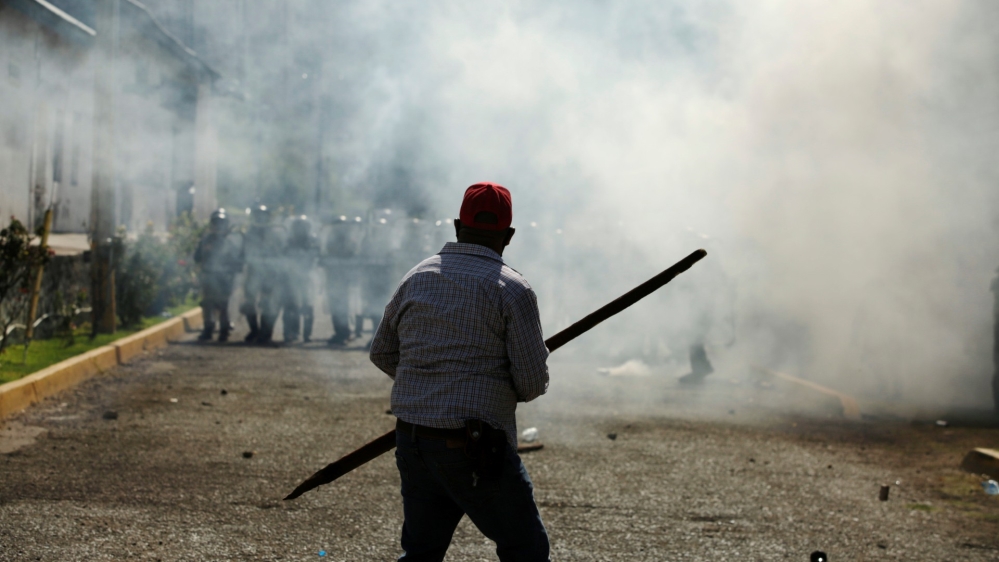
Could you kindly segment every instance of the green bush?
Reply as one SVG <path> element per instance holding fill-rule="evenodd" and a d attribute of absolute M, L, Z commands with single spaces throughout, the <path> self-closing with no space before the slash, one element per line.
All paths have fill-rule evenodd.
<path fill-rule="evenodd" d="M 173 222 L 165 239 L 155 234 L 150 226 L 133 241 L 123 242 L 125 236 L 119 236 L 115 252 L 121 258 L 116 260 L 115 271 L 117 312 L 122 325 L 127 327 L 137 325 L 143 317 L 159 315 L 169 307 L 185 302 L 190 294 L 198 288 L 191 257 L 205 228 L 188 214 L 184 214 Z"/>
<path fill-rule="evenodd" d="M 184 213 L 174 220 L 169 229 L 166 243 L 171 256 L 170 267 L 165 270 L 161 281 L 163 288 L 164 306 L 174 306 L 187 300 L 188 296 L 198 292 L 199 288 L 193 255 L 201 239 L 207 230 L 207 222 L 202 223 L 195 220 L 190 213 Z"/>
<path fill-rule="evenodd" d="M 159 290 L 158 284 L 162 268 L 157 262 L 155 252 L 157 244 L 150 233 L 143 233 L 135 243 L 125 243 L 122 235 L 116 238 L 113 251 L 115 256 L 115 290 L 116 310 L 121 324 L 125 327 L 133 326 L 141 322 L 142 318 L 150 313 Z"/>
<path fill-rule="evenodd" d="M 22 223 L 12 216 L 11 223 L 0 231 L 0 354 L 7 345 L 9 329 L 17 322 L 24 322 L 37 269 L 49 260 L 49 249 L 35 242 L 35 238 Z"/>

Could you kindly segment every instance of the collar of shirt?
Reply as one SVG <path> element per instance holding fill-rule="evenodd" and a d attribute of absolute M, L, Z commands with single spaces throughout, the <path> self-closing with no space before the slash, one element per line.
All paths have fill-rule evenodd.
<path fill-rule="evenodd" d="M 504 263 L 502 256 L 493 250 L 482 245 L 465 243 L 451 242 L 447 242 L 439 253 L 443 254 L 447 253 L 456 254 L 476 255 L 492 259 Z"/>

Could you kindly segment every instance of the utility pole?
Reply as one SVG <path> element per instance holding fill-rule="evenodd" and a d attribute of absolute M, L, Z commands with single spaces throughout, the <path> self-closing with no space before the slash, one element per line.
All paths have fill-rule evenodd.
<path fill-rule="evenodd" d="M 116 77 L 115 71 L 120 22 L 119 5 L 120 0 L 96 0 L 96 46 L 94 53 L 95 83 L 92 200 L 91 207 L 91 238 L 92 256 L 91 267 L 92 279 L 91 302 L 92 336 L 101 333 L 113 333 L 116 329 L 115 284 L 114 274 L 115 196 L 115 111 Z"/>
<path fill-rule="evenodd" d="M 316 150 L 317 154 L 316 165 L 315 203 L 315 213 L 316 217 L 323 215 L 323 193 L 325 185 L 324 178 L 324 160 L 325 102 L 323 94 L 323 80 L 324 74 L 321 60 L 315 68 L 313 86 L 314 91 L 313 100 L 313 112 L 317 129 Z"/>

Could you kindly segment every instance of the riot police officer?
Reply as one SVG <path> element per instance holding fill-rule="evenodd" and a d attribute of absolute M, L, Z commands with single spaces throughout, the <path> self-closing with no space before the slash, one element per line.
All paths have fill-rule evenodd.
<path fill-rule="evenodd" d="M 215 312 L 218 312 L 219 342 L 227 342 L 231 327 L 228 314 L 229 301 L 233 288 L 235 274 L 242 268 L 241 248 L 231 240 L 229 220 L 224 208 L 219 208 L 211 216 L 207 233 L 201 238 L 194 254 L 194 262 L 200 266 L 199 282 L 201 286 L 204 329 L 198 339 L 202 341 L 211 340 L 215 324 Z"/>
<path fill-rule="evenodd" d="M 319 246 L 310 222 L 306 215 L 300 215 L 292 221 L 289 239 L 285 249 L 283 260 L 286 265 L 283 278 L 283 303 L 284 307 L 283 320 L 284 342 L 292 342 L 298 339 L 300 326 L 303 342 L 310 342 L 314 321 L 312 273 L 319 254 Z"/>
<path fill-rule="evenodd" d="M 246 317 L 250 330 L 246 338 L 246 342 L 268 344 L 272 341 L 273 331 L 280 308 L 281 271 L 280 258 L 284 245 L 282 229 L 271 224 L 271 212 L 265 205 L 259 204 L 250 209 L 251 224 L 244 235 L 244 249 L 246 264 L 246 272 L 244 286 L 244 302 L 241 307 L 241 311 Z"/>
<path fill-rule="evenodd" d="M 350 296 L 358 281 L 358 258 L 362 221 L 361 217 L 349 218 L 344 215 L 335 218 L 327 236 L 323 264 L 325 270 L 327 303 L 332 320 L 334 334 L 329 341 L 329 345 L 342 345 L 350 338 L 350 328 L 348 324 Z"/>
<path fill-rule="evenodd" d="M 358 337 L 362 335 L 363 322 L 366 317 L 372 320 L 372 332 L 375 333 L 382 318 L 384 308 L 391 296 L 395 281 L 394 272 L 393 231 L 394 223 L 390 222 L 392 210 L 382 209 L 374 213 L 367 226 L 361 248 L 360 286 L 361 300 L 361 310 L 356 319 L 355 332 Z"/>
<path fill-rule="evenodd" d="M 400 279 L 413 267 L 431 255 L 435 254 L 440 248 L 433 245 L 433 224 L 429 221 L 414 217 L 410 217 L 404 221 L 404 226 L 398 260 L 396 260 L 396 271 L 394 275 L 394 279 Z"/>

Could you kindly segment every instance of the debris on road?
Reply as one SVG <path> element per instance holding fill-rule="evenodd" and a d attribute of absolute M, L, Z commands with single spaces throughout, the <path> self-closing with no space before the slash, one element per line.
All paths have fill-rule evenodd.
<path fill-rule="evenodd" d="M 999 482 L 991 479 L 986 481 L 982 482 L 983 489 L 987 495 L 999 495 Z"/>
<path fill-rule="evenodd" d="M 176 398 L 171 398 L 168 400 L 172 403 L 177 403 L 178 401 L 178 399 Z"/>
<path fill-rule="evenodd" d="M 224 396 L 228 394 L 228 392 L 225 388 L 221 389 L 220 394 Z"/>
<path fill-rule="evenodd" d="M 889 497 L 890 487 L 889 485 L 881 485 L 879 493 L 879 501 L 887 501 Z"/>
<path fill-rule="evenodd" d="M 244 451 L 242 454 L 243 458 L 248 459 L 252 458 L 254 455 L 254 451 Z"/>
<path fill-rule="evenodd" d="M 105 420 L 117 420 L 119 416 L 117 412 L 112 410 L 108 410 L 103 413 L 102 418 Z"/>
<path fill-rule="evenodd" d="M 608 439 L 612 440 L 616 440 L 617 436 L 617 433 L 608 433 L 607 436 Z"/>
<path fill-rule="evenodd" d="M 540 450 L 544 448 L 543 443 L 539 442 L 532 443 L 518 444 L 517 448 L 517 452 L 520 453 L 530 452 Z"/>
<path fill-rule="evenodd" d="M 942 420 L 937 420 L 935 423 L 936 426 L 941 427 L 947 427 L 949 423 L 945 420 L 940 419 Z"/>
<path fill-rule="evenodd" d="M 597 368 L 599 374 L 615 377 L 640 376 L 639 377 L 649 376 L 651 370 L 643 361 L 636 359 L 632 359 L 616 367 Z"/>
<path fill-rule="evenodd" d="M 203 401 L 202 400 L 201 405 L 206 406 L 213 406 L 213 404 L 211 402 Z"/>
<path fill-rule="evenodd" d="M 989 476 L 994 479 L 999 479 L 999 450 L 984 448 L 976 448 L 966 454 L 961 463 L 961 468 L 968 472 L 975 474 L 984 474 Z"/>
<path fill-rule="evenodd" d="M 538 431 L 536 427 L 531 427 L 524 430 L 521 435 L 521 440 L 525 443 L 532 443 L 538 439 Z"/>
<path fill-rule="evenodd" d="M 0 455 L 5 455 L 36 443 L 37 438 L 45 434 L 46 430 L 41 427 L 26 426 L 18 422 L 11 422 L 6 425 L 6 431 L 0 432 Z"/>

